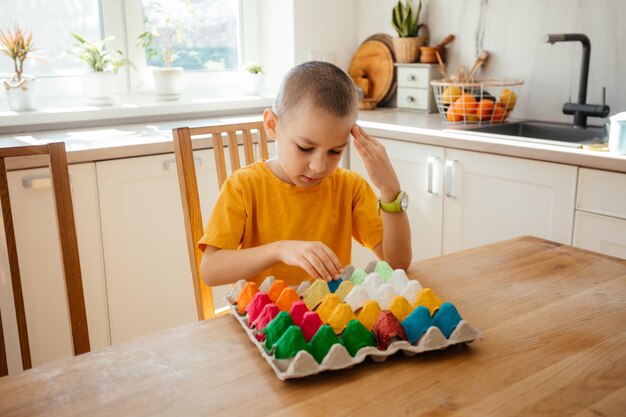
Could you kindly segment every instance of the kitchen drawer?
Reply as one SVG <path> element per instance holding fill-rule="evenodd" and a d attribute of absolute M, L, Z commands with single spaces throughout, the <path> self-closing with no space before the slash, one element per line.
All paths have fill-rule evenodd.
<path fill-rule="evenodd" d="M 431 72 L 431 68 L 428 64 L 427 66 L 417 67 L 407 67 L 399 66 L 397 75 L 398 77 L 398 87 L 430 88 Z"/>
<path fill-rule="evenodd" d="M 601 214 L 626 219 L 626 174 L 610 172 L 583 168 L 579 168 L 579 175 L 576 209 L 594 213 Z"/>
<path fill-rule="evenodd" d="M 429 89 L 407 88 L 397 88 L 397 107 L 402 108 L 408 108 L 412 109 L 428 111 L 429 109 Z"/>
<path fill-rule="evenodd" d="M 612 217 L 604 216 L 588 213 L 581 211 L 576 211 L 575 219 L 573 243 L 574 246 L 593 251 L 621 258 L 626 260 L 626 220 L 619 219 Z"/>

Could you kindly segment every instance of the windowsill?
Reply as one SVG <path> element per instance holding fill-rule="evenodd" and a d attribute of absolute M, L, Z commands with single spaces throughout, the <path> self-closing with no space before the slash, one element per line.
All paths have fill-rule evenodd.
<path fill-rule="evenodd" d="M 182 94 L 179 100 L 165 101 L 158 101 L 153 93 L 133 93 L 129 94 L 115 94 L 113 100 L 114 104 L 109 106 L 91 106 L 84 103 L 83 97 L 78 96 L 58 98 L 39 98 L 38 103 L 38 110 L 26 112 L 15 112 L 9 109 L 6 102 L 0 104 L 0 134 L 41 131 L 43 130 L 103 126 L 119 123 L 128 123 L 186 119 L 193 118 L 260 112 L 265 108 L 271 106 L 274 97 L 248 96 L 243 95 L 233 96 L 222 96 L 193 94 Z"/>

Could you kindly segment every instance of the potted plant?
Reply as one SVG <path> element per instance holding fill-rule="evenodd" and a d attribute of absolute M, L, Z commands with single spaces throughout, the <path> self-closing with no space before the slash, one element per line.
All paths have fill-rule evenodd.
<path fill-rule="evenodd" d="M 193 16 L 193 12 L 187 2 L 184 9 L 177 8 L 176 11 L 166 9 L 158 2 L 155 2 L 148 11 L 150 19 L 144 15 L 144 26 L 148 29 L 139 35 L 140 46 L 145 48 L 148 63 L 155 57 L 163 67 L 154 67 L 153 72 L 156 94 L 158 99 L 167 100 L 178 99 L 180 95 L 178 85 L 183 73 L 183 67 L 172 66 L 183 55 L 194 57 L 197 55 L 193 52 L 188 52 L 181 48 L 186 39 L 186 34 L 189 29 L 187 25 L 189 19 L 182 19 L 178 16 L 182 13 Z"/>
<path fill-rule="evenodd" d="M 425 37 L 419 37 L 418 33 L 424 24 L 418 24 L 422 7 L 422 1 L 418 0 L 418 5 L 415 15 L 413 12 L 412 0 L 407 0 L 403 2 L 400 0 L 392 10 L 392 25 L 398 34 L 398 37 L 392 38 L 396 60 L 398 63 L 409 63 L 416 62 L 419 55 L 419 48 L 425 43 Z"/>
<path fill-rule="evenodd" d="M 260 78 L 264 73 L 263 68 L 260 64 L 253 63 L 245 65 L 243 69 L 243 81 L 244 93 L 248 95 L 259 95 L 259 90 Z"/>
<path fill-rule="evenodd" d="M 35 100 L 34 93 L 36 82 L 35 77 L 24 75 L 23 70 L 24 63 L 34 49 L 32 39 L 32 33 L 23 31 L 18 25 L 12 30 L 0 30 L 0 41 L 2 45 L 1 51 L 14 61 L 14 73 L 11 78 L 2 80 L 7 96 L 9 107 L 15 111 L 27 111 L 35 109 Z"/>
<path fill-rule="evenodd" d="M 69 53 L 73 55 L 79 60 L 85 62 L 89 67 L 91 71 L 82 75 L 82 84 L 87 103 L 94 105 L 108 105 L 112 104 L 112 96 L 114 76 L 122 66 L 127 65 L 134 66 L 121 51 L 107 48 L 105 43 L 114 39 L 112 36 L 106 37 L 97 42 L 90 42 L 80 35 L 75 33 L 70 34 L 78 42 L 72 44 Z"/>

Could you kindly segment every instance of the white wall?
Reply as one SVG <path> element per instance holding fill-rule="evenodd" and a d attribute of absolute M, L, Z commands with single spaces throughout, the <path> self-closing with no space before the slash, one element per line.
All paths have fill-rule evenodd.
<path fill-rule="evenodd" d="M 357 0 L 305 0 L 257 0 L 257 13 L 258 21 L 253 23 L 258 25 L 260 34 L 258 56 L 266 71 L 263 92 L 270 94 L 275 93 L 284 74 L 293 66 L 312 59 L 332 62 L 347 70 L 357 46 Z"/>
<path fill-rule="evenodd" d="M 626 1 L 622 0 L 441 0 L 424 0 L 423 18 L 429 26 L 434 45 L 451 32 L 457 37 L 448 47 L 448 66 L 454 71 L 461 65 L 472 66 L 478 50 L 487 50 L 490 54 L 483 76 L 498 78 L 519 78 L 525 80 L 515 112 L 515 117 L 570 122 L 573 118 L 562 114 L 562 105 L 571 97 L 573 102 L 577 100 L 582 47 L 579 42 L 547 44 L 542 41 L 543 35 L 550 33 L 585 33 L 590 39 L 592 47 L 587 102 L 597 104 L 602 102 L 602 87 L 606 85 L 606 99 L 611 108 L 611 114 L 626 110 L 626 85 L 623 80 L 626 68 Z M 394 0 L 357 0 L 358 42 L 377 32 L 395 35 L 390 22 Z M 590 117 L 589 124 L 601 124 L 602 120 Z"/>
<path fill-rule="evenodd" d="M 294 54 L 295 37 L 294 32 L 294 9 L 293 0 L 257 0 L 257 25 L 259 29 L 259 61 L 263 66 L 266 74 L 263 80 L 262 93 L 274 94 L 277 90 L 283 75 L 293 66 L 295 61 Z"/>
<path fill-rule="evenodd" d="M 357 0 L 327 0 L 305 1 L 295 1 L 294 7 L 295 17 L 295 53 L 296 63 L 301 63 L 311 59 L 322 60 L 334 63 L 347 70 L 357 46 L 357 32 L 358 32 L 356 15 L 357 9 Z"/>

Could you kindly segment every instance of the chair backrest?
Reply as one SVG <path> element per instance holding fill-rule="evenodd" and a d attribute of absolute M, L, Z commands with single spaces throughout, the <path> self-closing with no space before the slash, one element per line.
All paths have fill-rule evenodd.
<path fill-rule="evenodd" d="M 38 155 L 49 155 L 49 163 L 58 229 L 66 291 L 69 310 L 74 351 L 76 355 L 90 351 L 90 345 L 78 249 L 70 184 L 65 147 L 64 143 L 60 142 L 46 145 L 0 148 L 0 202 L 2 209 L 8 256 L 16 315 L 23 369 L 32 368 L 20 273 L 7 176 L 5 158 Z M 6 351 L 0 314 L 0 377 L 8 374 Z"/>
<path fill-rule="evenodd" d="M 192 138 L 211 135 L 217 171 L 217 179 L 220 189 L 229 174 L 226 163 L 225 148 L 227 147 L 229 156 L 231 172 L 241 167 L 239 151 L 239 145 L 243 145 L 245 164 L 249 165 L 259 159 L 268 159 L 269 155 L 267 138 L 262 121 L 244 123 L 190 128 L 186 127 L 173 129 L 173 137 L 186 232 L 189 258 L 191 267 L 198 319 L 202 320 L 216 316 L 212 289 L 203 282 L 200 273 L 200 262 L 203 254 L 197 247 L 197 243 L 203 235 L 204 231 L 192 145 Z M 254 148 L 256 142 L 260 149 L 260 157 L 255 157 Z M 223 134 L 227 136 L 227 143 L 222 138 Z M 255 141 L 253 135 L 253 131 L 257 132 Z"/>

